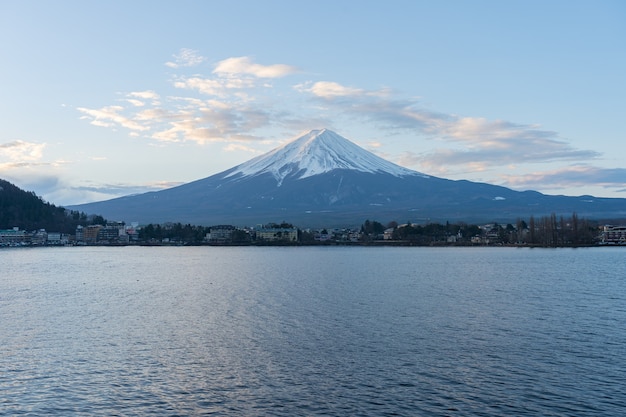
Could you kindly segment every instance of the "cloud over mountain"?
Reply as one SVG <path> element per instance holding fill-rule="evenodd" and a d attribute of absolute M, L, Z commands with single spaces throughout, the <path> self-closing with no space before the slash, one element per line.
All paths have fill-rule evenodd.
<path fill-rule="evenodd" d="M 377 151 L 404 165 L 418 170 L 454 176 L 482 173 L 511 186 L 518 185 L 510 177 L 496 174 L 498 170 L 514 165 L 520 174 L 536 171 L 535 165 L 586 164 L 602 158 L 602 154 L 593 150 L 577 148 L 557 132 L 532 124 L 453 114 L 429 108 L 417 97 L 404 97 L 402 93 L 388 88 L 369 89 L 345 84 L 336 81 L 303 79 L 311 76 L 295 66 L 286 64 L 260 64 L 248 56 L 226 58 L 210 66 L 209 70 L 186 74 L 185 67 L 206 66 L 208 61 L 193 50 L 181 50 L 170 68 L 178 72 L 170 78 L 175 94 L 164 94 L 153 89 L 123 94 L 118 103 L 97 108 L 77 107 L 83 118 L 98 127 L 126 129 L 132 137 L 157 141 L 162 144 L 185 143 L 204 145 L 211 143 L 224 143 L 223 148 L 232 151 L 258 153 L 277 140 L 277 132 L 300 130 L 313 124 L 336 126 L 357 121 L 377 132 L 373 140 L 380 144 Z M 391 151 L 390 145 L 398 135 L 408 138 L 403 150 Z"/>

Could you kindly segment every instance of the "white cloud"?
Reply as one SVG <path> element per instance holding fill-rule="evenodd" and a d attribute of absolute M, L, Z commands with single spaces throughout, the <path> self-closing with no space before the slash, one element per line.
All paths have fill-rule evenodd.
<path fill-rule="evenodd" d="M 126 101 L 136 107 L 141 107 L 145 106 L 145 103 L 143 101 L 135 99 L 126 99 Z"/>
<path fill-rule="evenodd" d="M 183 78 L 173 83 L 176 88 L 196 90 L 204 94 L 224 97 L 228 94 L 228 90 L 250 88 L 254 86 L 253 81 L 248 79 L 215 79 L 196 77 L 191 77 L 189 78 Z"/>
<path fill-rule="evenodd" d="M 128 93 L 129 98 L 130 97 L 134 97 L 144 99 L 158 100 L 160 97 L 156 92 L 149 90 L 145 91 L 133 92 Z"/>
<path fill-rule="evenodd" d="M 133 117 L 135 120 L 145 122 L 157 122 L 165 120 L 172 118 L 172 113 L 162 108 L 150 108 L 148 109 L 142 110 L 135 114 Z"/>
<path fill-rule="evenodd" d="M 350 97 L 357 97 L 364 94 L 364 90 L 350 87 L 346 87 L 335 82 L 324 81 L 320 81 L 313 84 L 307 91 L 318 97 L 323 98 Z"/>
<path fill-rule="evenodd" d="M 218 62 L 213 72 L 221 76 L 244 75 L 252 75 L 259 78 L 280 78 L 297 72 L 297 68 L 295 67 L 283 64 L 263 65 L 254 63 L 249 57 L 232 57 Z"/>
<path fill-rule="evenodd" d="M 396 157 L 397 162 L 425 173 L 444 174 L 474 173 L 492 171 L 497 167 L 522 166 L 539 163 L 558 162 L 578 163 L 595 159 L 600 156 L 597 152 L 575 148 L 555 132 L 533 124 L 522 124 L 504 120 L 492 120 L 480 117 L 469 117 L 434 111 L 423 107 L 417 98 L 406 98 L 388 89 L 366 89 L 327 80 L 292 83 L 278 79 L 298 73 L 295 67 L 282 64 L 262 65 L 245 56 L 229 58 L 218 62 L 211 73 L 188 76 L 174 76 L 172 83 L 178 93 L 163 98 L 153 90 L 132 92 L 125 95 L 128 106 L 107 106 L 97 109 L 77 108 L 94 125 L 112 128 L 123 127 L 133 136 L 143 136 L 164 144 L 168 142 L 194 142 L 200 144 L 212 142 L 226 142 L 225 151 L 254 151 L 247 142 L 264 140 L 263 132 L 278 128 L 290 133 L 321 126 L 340 129 L 343 122 L 369 123 L 379 131 L 400 135 L 406 140 L 416 141 L 404 153 Z M 182 50 L 172 68 L 201 63 L 197 51 Z M 389 158 L 382 139 L 368 145 Z"/>
<path fill-rule="evenodd" d="M 147 131 L 149 128 L 121 114 L 125 107 L 113 105 L 114 106 L 108 106 L 98 109 L 90 109 L 81 107 L 77 108 L 78 111 L 86 115 L 87 118 L 91 118 L 91 124 L 102 127 L 111 127 L 116 125 L 116 124 L 131 130 L 138 131 Z"/>
<path fill-rule="evenodd" d="M 0 155 L 13 163 L 18 163 L 39 161 L 43 155 L 43 151 L 46 146 L 46 143 L 34 143 L 17 140 L 10 142 L 0 144 Z"/>
<path fill-rule="evenodd" d="M 297 91 L 307 93 L 327 106 L 326 112 L 363 120 L 390 131 L 407 133 L 416 137 L 438 141 L 439 148 L 418 154 L 410 150 L 406 151 L 398 160 L 400 164 L 425 172 L 450 172 L 451 167 L 460 172 L 473 172 L 486 170 L 498 166 L 505 166 L 512 163 L 530 163 L 560 161 L 586 161 L 599 157 L 597 152 L 573 148 L 568 142 L 559 138 L 556 132 L 541 129 L 541 126 L 520 124 L 499 120 L 489 120 L 484 118 L 464 117 L 427 110 L 420 107 L 417 101 L 394 97 L 389 90 L 372 91 L 344 86 L 337 83 L 325 81 L 295 86 Z"/>
<path fill-rule="evenodd" d="M 368 90 L 352 87 L 345 86 L 336 82 L 328 81 L 309 82 L 304 83 L 293 86 L 295 90 L 300 92 L 313 94 L 317 98 L 328 100 L 331 100 L 341 98 L 353 98 L 359 100 L 365 99 L 369 97 L 383 99 L 392 95 L 390 89 Z"/>
<path fill-rule="evenodd" d="M 182 48 L 178 54 L 173 55 L 175 61 L 170 61 L 165 63 L 165 65 L 171 68 L 190 67 L 198 65 L 205 61 L 207 59 L 200 55 L 198 51 L 192 49 L 186 48 Z"/>

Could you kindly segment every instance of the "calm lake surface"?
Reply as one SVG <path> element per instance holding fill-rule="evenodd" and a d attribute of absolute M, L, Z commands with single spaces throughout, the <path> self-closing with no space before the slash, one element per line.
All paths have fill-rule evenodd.
<path fill-rule="evenodd" d="M 300 415 L 377 416 L 390 415 L 423 416 L 626 416 L 626 251 L 622 248 L 546 249 L 483 248 L 251 247 L 238 248 L 194 247 L 86 247 L 82 248 L 0 249 L 0 415 L 124 415 L 217 415 L 288 416 Z"/>

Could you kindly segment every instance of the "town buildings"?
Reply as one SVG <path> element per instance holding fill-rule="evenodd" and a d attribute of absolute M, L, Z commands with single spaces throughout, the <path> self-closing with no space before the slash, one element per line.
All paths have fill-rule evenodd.
<path fill-rule="evenodd" d="M 617 244 L 622 245 L 626 245 L 626 226 L 617 226 L 605 225 L 602 232 L 601 243 L 607 245 L 613 245 Z"/>

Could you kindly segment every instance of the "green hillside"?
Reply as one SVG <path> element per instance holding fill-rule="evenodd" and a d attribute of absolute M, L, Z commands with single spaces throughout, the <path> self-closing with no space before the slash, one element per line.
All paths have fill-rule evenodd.
<path fill-rule="evenodd" d="M 65 233 L 73 233 L 77 225 L 86 225 L 96 223 L 103 223 L 103 219 L 99 216 L 88 218 L 85 213 L 70 210 L 45 202 L 33 192 L 25 191 L 7 181 L 0 179 L 0 229 L 9 229 L 15 227 L 29 231 L 41 229 Z"/>

